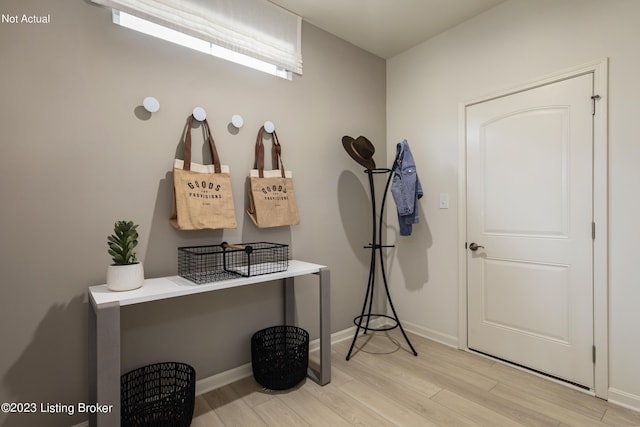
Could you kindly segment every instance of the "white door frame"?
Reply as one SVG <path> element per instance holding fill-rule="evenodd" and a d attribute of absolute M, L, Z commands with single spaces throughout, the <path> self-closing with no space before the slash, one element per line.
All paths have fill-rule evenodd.
<path fill-rule="evenodd" d="M 593 168 L 593 212 L 596 232 L 593 246 L 594 314 L 594 344 L 596 348 L 596 359 L 594 367 L 594 387 L 595 395 L 604 399 L 608 398 L 608 239 L 608 132 L 607 128 L 608 80 L 608 58 L 598 61 L 586 64 L 508 89 L 459 103 L 459 128 L 458 219 L 458 267 L 459 273 L 458 348 L 468 350 L 467 321 L 467 251 L 465 247 L 467 233 L 466 142 L 466 108 L 471 105 L 497 98 L 588 73 L 594 73 L 594 94 L 601 96 L 596 102 L 593 129 L 594 145 Z"/>

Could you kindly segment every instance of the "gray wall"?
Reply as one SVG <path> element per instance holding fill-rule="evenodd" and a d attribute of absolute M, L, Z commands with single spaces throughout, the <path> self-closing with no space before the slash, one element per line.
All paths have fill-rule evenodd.
<path fill-rule="evenodd" d="M 0 24 L 0 194 L 2 198 L 0 238 L 0 340 L 0 401 L 74 403 L 87 400 L 87 286 L 104 283 L 107 265 L 106 238 L 117 219 L 132 219 L 140 224 L 139 255 L 148 278 L 177 274 L 177 246 L 263 240 L 290 244 L 293 257 L 332 267 L 332 332 L 350 327 L 352 317 L 359 312 L 369 265 L 362 246 L 370 241 L 366 179 L 361 168 L 345 154 L 340 142 L 342 135 L 366 135 L 377 145 L 377 164 L 385 165 L 386 105 L 386 62 L 308 24 L 303 25 L 304 76 L 285 81 L 112 25 L 109 10 L 79 0 L 3 0 L 0 14 L 51 14 L 51 24 Z M 123 309 L 123 370 L 159 360 L 178 359 L 194 364 L 200 379 L 249 362 L 249 336 L 259 328 L 281 322 L 280 286 L 275 283 L 203 296 L 187 297 Z M 196 105 L 206 108 L 222 161 L 231 167 L 238 226 L 237 230 L 185 232 L 173 230 L 168 221 L 172 194 L 171 170 L 188 114 Z M 245 177 L 251 166 L 256 132 L 265 119 L 276 123 L 286 167 L 293 170 L 302 224 L 288 228 L 257 230 L 244 213 Z M 317 337 L 317 292 L 311 277 L 297 283 L 299 323 Z M 70 425 L 80 422 L 84 416 L 48 415 L 0 415 L 1 426 Z M 143 97 L 151 95 L 159 99 L 162 109 L 148 118 L 140 108 Z M 236 135 L 228 125 L 232 114 L 243 114 L 245 125 Z M 202 160 L 200 133 L 195 129 L 195 160 Z"/>

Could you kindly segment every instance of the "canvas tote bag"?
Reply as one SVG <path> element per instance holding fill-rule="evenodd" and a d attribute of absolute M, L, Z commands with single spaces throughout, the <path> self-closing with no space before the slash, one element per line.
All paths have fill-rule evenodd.
<path fill-rule="evenodd" d="M 174 175 L 174 200 L 172 214 L 169 222 L 176 228 L 182 230 L 237 228 L 231 184 L 229 167 L 221 164 L 209 126 L 206 118 L 202 123 L 204 136 L 209 146 L 213 161 L 213 165 L 202 165 L 191 162 L 191 128 L 194 116 L 190 115 L 187 121 L 187 129 L 185 139 L 184 161 L 179 159 L 175 159 L 173 171 Z"/>
<path fill-rule="evenodd" d="M 272 132 L 272 171 L 264 171 L 264 146 L 263 141 L 265 130 L 261 127 L 257 136 L 255 151 L 254 169 L 250 171 L 249 182 L 249 206 L 246 211 L 257 227 L 264 228 L 299 224 L 299 216 L 293 182 L 292 173 L 285 170 L 281 156 L 281 147 L 276 132 Z"/>

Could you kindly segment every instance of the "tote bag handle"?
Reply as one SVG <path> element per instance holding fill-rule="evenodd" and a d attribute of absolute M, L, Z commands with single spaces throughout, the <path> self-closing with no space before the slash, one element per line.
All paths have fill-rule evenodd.
<path fill-rule="evenodd" d="M 221 173 L 221 164 L 214 140 L 211 133 L 208 121 L 205 119 L 202 123 L 203 127 L 203 131 L 206 140 L 208 140 L 214 166 L 215 173 Z M 187 122 L 187 129 L 185 137 L 184 162 L 183 169 L 187 171 L 191 170 L 191 151 L 192 147 L 191 140 L 191 129 L 193 121 L 193 115 L 189 115 Z"/>
<path fill-rule="evenodd" d="M 257 136 L 255 148 L 255 159 L 253 168 L 258 170 L 259 177 L 264 178 L 264 146 L 263 139 L 265 130 L 263 125 L 259 131 Z M 275 130 L 272 133 L 272 166 L 273 170 L 280 169 L 282 177 L 285 178 L 285 169 L 282 161 L 281 154 L 282 149 Z"/>

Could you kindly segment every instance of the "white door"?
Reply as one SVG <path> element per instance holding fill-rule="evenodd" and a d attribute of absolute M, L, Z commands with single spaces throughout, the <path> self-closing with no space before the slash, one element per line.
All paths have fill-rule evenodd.
<path fill-rule="evenodd" d="M 592 212 L 593 144 L 592 112 L 593 72 L 466 107 L 467 109 L 467 241 L 482 247 L 467 250 L 468 288 L 468 347 L 590 388 L 594 382 L 592 350 L 593 344 Z"/>

